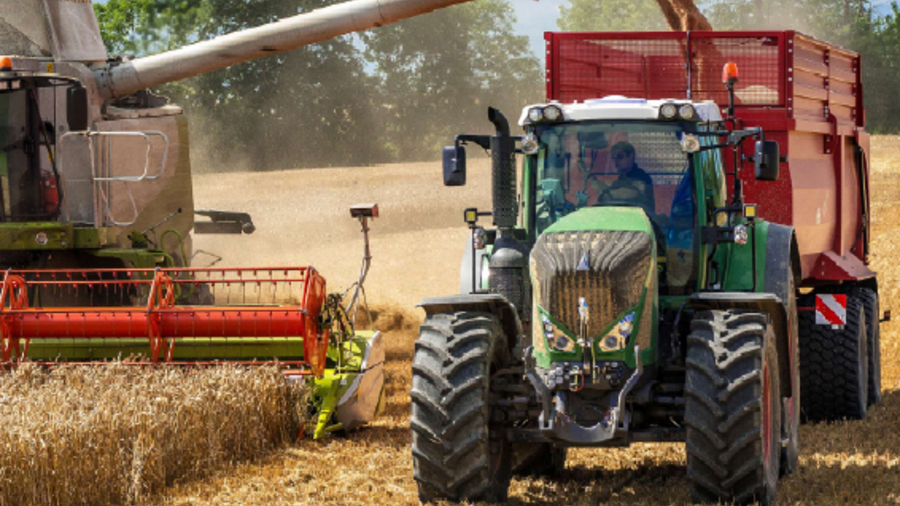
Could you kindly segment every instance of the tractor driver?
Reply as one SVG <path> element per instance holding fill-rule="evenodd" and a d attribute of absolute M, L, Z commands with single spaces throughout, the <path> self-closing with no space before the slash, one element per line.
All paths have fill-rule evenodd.
<path fill-rule="evenodd" d="M 615 181 L 604 189 L 598 197 L 598 204 L 622 202 L 629 202 L 639 205 L 652 217 L 655 213 L 655 201 L 652 178 L 638 166 L 635 160 L 635 147 L 629 142 L 622 141 L 615 144 L 609 152 L 619 176 Z"/>

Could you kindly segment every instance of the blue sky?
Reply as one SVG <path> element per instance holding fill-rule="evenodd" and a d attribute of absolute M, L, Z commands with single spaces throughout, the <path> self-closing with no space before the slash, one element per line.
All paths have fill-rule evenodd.
<path fill-rule="evenodd" d="M 514 27 L 518 33 L 529 35 L 532 50 L 539 58 L 542 54 L 543 40 L 543 33 L 547 31 L 554 31 L 558 30 L 556 23 L 559 13 L 559 7 L 568 3 L 568 0 L 512 0 L 517 22 Z"/>

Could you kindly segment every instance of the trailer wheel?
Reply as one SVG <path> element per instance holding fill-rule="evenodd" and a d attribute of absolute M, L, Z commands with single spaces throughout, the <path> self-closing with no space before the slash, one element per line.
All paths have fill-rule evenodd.
<path fill-rule="evenodd" d="M 805 311 L 800 318 L 800 351 L 802 414 L 805 420 L 812 422 L 846 419 L 865 419 L 867 413 L 868 391 L 868 359 L 866 329 L 866 316 L 861 298 L 850 295 L 847 299 L 846 324 L 843 329 L 834 329 L 829 326 L 815 324 L 815 312 Z"/>
<path fill-rule="evenodd" d="M 514 445 L 513 462 L 514 460 L 513 474 L 520 476 L 558 476 L 564 469 L 567 456 L 567 448 L 547 443 L 540 443 L 534 444 L 527 443 Z"/>
<path fill-rule="evenodd" d="M 417 482 L 420 500 L 424 502 L 446 499 L 457 501 L 504 501 L 507 497 L 512 467 L 512 446 L 506 439 L 493 434 L 489 402 L 491 373 L 508 365 L 510 358 L 505 336 L 496 317 L 488 313 L 476 312 L 455 312 L 429 315 L 420 327 L 420 335 L 415 344 L 411 395 L 412 405 L 411 427 L 414 476 Z"/>
<path fill-rule="evenodd" d="M 871 406 L 880 403 L 882 399 L 881 384 L 880 328 L 880 307 L 878 294 L 872 288 L 858 287 L 851 292 L 851 296 L 857 297 L 862 301 L 865 313 L 868 359 L 868 388 L 867 405 Z"/>
<path fill-rule="evenodd" d="M 741 310 L 711 310 L 699 312 L 693 319 L 687 345 L 686 400 L 684 423 L 687 427 L 687 472 L 693 500 L 702 503 L 731 502 L 746 504 L 756 501 L 764 505 L 772 503 L 775 497 L 781 462 L 781 406 L 779 360 L 773 327 L 767 314 Z"/>

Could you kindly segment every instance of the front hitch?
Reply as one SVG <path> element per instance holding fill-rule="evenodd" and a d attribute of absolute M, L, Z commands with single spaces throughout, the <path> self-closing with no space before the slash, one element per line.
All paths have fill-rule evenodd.
<path fill-rule="evenodd" d="M 643 370 L 639 345 L 635 347 L 636 369 L 620 391 L 618 396 L 613 398 L 613 403 L 609 408 L 609 417 L 593 426 L 585 427 L 579 424 L 567 414 L 567 391 L 552 392 L 539 377 L 534 369 L 533 360 L 526 360 L 526 376 L 536 391 L 541 403 L 541 413 L 538 420 L 540 431 L 549 439 L 582 445 L 589 445 L 601 443 L 627 433 L 629 429 L 629 418 L 625 408 L 626 397 L 640 378 Z"/>

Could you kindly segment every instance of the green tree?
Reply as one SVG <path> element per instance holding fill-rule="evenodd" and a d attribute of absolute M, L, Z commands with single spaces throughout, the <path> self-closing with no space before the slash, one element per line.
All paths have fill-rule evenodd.
<path fill-rule="evenodd" d="M 570 0 L 569 4 L 560 7 L 560 15 L 557 21 L 559 28 L 564 31 L 660 31 L 669 29 L 661 10 L 655 0 Z"/>
<path fill-rule="evenodd" d="M 293 51 L 256 60 L 160 87 L 153 92 L 168 96 L 186 109 L 191 118 L 191 132 L 195 145 L 193 160 L 196 166 L 224 170 L 237 167 L 262 170 L 335 165 L 354 165 L 384 161 L 386 155 L 378 136 L 372 112 L 374 107 L 370 91 L 377 82 L 365 72 L 363 56 L 351 37 L 344 36 Z M 177 2 L 162 0 L 109 0 L 117 3 L 97 11 L 105 37 L 109 37 L 108 28 L 126 27 L 124 38 L 130 43 L 122 43 L 115 35 L 106 42 L 113 49 L 144 49 L 137 54 L 153 53 L 263 24 L 335 3 L 329 0 L 187 0 Z M 121 18 L 132 21 L 129 26 L 114 21 Z"/>
<path fill-rule="evenodd" d="M 455 135 L 465 132 L 491 131 L 487 116 L 487 106 L 499 108 L 514 122 L 525 105 L 543 100 L 543 81 L 539 61 L 529 49 L 527 36 L 515 35 L 513 28 L 515 18 L 508 0 L 481 0 L 444 9 L 428 15 L 411 19 L 362 34 L 370 61 L 375 64 L 375 75 L 379 79 L 378 114 L 386 140 L 394 159 L 408 160 L 433 159 L 439 156 L 440 147 L 450 143 Z"/>

